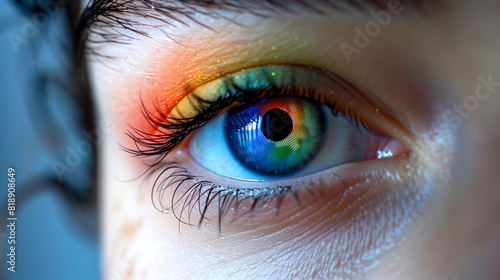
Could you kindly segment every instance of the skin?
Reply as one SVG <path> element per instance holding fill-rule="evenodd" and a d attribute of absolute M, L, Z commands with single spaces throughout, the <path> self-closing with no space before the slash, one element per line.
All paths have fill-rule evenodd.
<path fill-rule="evenodd" d="M 303 13 L 285 17 L 275 16 L 264 19 L 253 15 L 229 13 L 224 15 L 241 25 L 222 19 L 203 18 L 213 30 L 191 23 L 187 26 L 162 27 L 176 42 L 171 41 L 157 29 L 151 29 L 154 39 L 137 36 L 134 44 L 100 46 L 103 53 L 119 54 L 119 59 L 104 61 L 89 57 L 92 87 L 99 109 L 100 125 L 94 133 L 101 135 L 100 180 L 105 279 L 440 279 L 500 279 L 497 261 L 500 257 L 500 194 L 497 178 L 500 161 L 496 151 L 500 140 L 498 125 L 500 118 L 500 35 L 493 26 L 500 26 L 500 3 L 486 1 L 455 1 L 444 11 L 434 11 L 426 19 L 412 13 L 392 15 L 392 19 L 369 44 L 347 58 L 340 47 L 342 41 L 354 45 L 355 27 L 362 28 L 374 18 L 370 15 L 348 15 L 330 11 L 322 16 Z M 268 64 L 299 64 L 325 69 L 342 77 L 363 90 L 368 97 L 378 101 L 378 108 L 387 113 L 380 130 L 396 139 L 412 152 L 411 160 L 398 158 L 350 164 L 334 169 L 345 180 L 331 179 L 324 185 L 324 196 L 314 196 L 301 192 L 302 206 L 288 198 L 277 216 L 270 205 L 233 222 L 223 221 L 221 235 L 215 222 L 204 223 L 200 228 L 180 225 L 173 215 L 158 212 L 151 203 L 151 188 L 155 175 L 131 181 L 145 170 L 144 159 L 135 157 L 118 149 L 118 144 L 133 148 L 133 141 L 123 134 L 129 125 L 152 132 L 140 110 L 140 100 L 149 110 L 159 103 L 162 112 L 168 113 L 186 93 L 186 89 L 194 89 L 207 82 L 245 68 Z M 232 184 L 198 166 L 189 155 L 189 146 L 184 143 L 166 158 L 179 161 L 194 174 L 202 175 L 218 183 Z M 341 198 L 349 187 L 354 187 L 345 200 Z M 215 218 L 216 210 L 210 207 L 208 216 Z M 321 178 L 328 178 L 329 171 L 323 173 Z"/>

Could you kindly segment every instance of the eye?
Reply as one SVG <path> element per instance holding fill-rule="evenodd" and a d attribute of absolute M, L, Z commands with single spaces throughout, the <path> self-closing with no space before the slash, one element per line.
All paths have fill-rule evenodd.
<path fill-rule="evenodd" d="M 387 114 L 382 106 L 346 81 L 327 71 L 310 67 L 283 65 L 270 65 L 246 69 L 209 82 L 189 93 L 168 113 L 144 111 L 146 117 L 154 127 L 155 132 L 151 133 L 136 129 L 128 134 L 135 142 L 136 149 L 125 149 L 138 156 L 158 156 L 150 171 L 159 173 L 153 183 L 153 200 L 157 208 L 164 212 L 172 212 L 181 222 L 191 224 L 193 213 L 198 212 L 198 224 L 210 220 L 209 216 L 218 215 L 219 226 L 223 216 L 242 214 L 255 211 L 259 206 L 268 207 L 274 199 L 277 210 L 283 205 L 289 192 L 299 205 L 305 194 L 335 185 L 333 193 L 337 193 L 361 180 L 366 180 L 370 164 L 355 164 L 409 155 L 410 150 L 397 139 L 400 126 Z M 320 199 L 309 197 L 309 201 Z M 176 153 L 169 154 L 176 148 Z"/>
<path fill-rule="evenodd" d="M 232 109 L 210 122 L 194 134 L 190 142 L 189 152 L 199 165 L 221 176 L 246 180 L 271 180 L 289 176 L 297 176 L 319 171 L 346 163 L 379 158 L 394 155 L 389 145 L 391 137 L 366 128 L 344 115 L 321 104 L 303 98 L 289 97 L 276 97 L 269 99 L 265 98 L 249 104 L 243 104 Z"/>

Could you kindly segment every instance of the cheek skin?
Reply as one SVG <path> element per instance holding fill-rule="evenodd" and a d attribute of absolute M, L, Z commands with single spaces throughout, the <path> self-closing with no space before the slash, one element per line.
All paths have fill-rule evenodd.
<path fill-rule="evenodd" d="M 334 197 L 311 207 L 304 205 L 304 210 L 289 217 L 286 213 L 279 217 L 272 215 L 262 217 L 257 212 L 252 219 L 266 219 L 274 217 L 266 227 L 261 224 L 257 227 L 251 226 L 245 230 L 225 231 L 222 237 L 217 237 L 217 231 L 210 230 L 210 225 L 204 226 L 199 230 L 182 225 L 180 235 L 177 226 L 178 222 L 171 214 L 164 215 L 152 208 L 149 199 L 141 193 L 149 193 L 149 189 L 142 189 L 124 184 L 116 187 L 122 190 L 121 203 L 127 206 L 111 214 L 116 222 L 121 225 L 111 236 L 110 258 L 108 264 L 108 273 L 135 276 L 127 279 L 222 279 L 227 279 L 231 275 L 254 275 L 257 270 L 263 279 L 278 277 L 284 279 L 330 279 L 335 276 L 352 278 L 380 262 L 378 258 L 379 248 L 391 246 L 392 242 L 387 243 L 376 236 L 383 235 L 390 239 L 398 237 L 396 232 L 387 232 L 386 225 L 394 224 L 403 226 L 416 215 L 422 202 L 408 199 L 408 195 L 403 193 L 406 186 L 391 185 L 385 190 L 360 184 L 356 186 L 358 192 L 364 192 L 360 200 L 351 201 L 343 196 Z M 340 213 L 331 212 L 341 204 L 346 204 L 346 210 Z M 386 204 L 399 205 L 397 213 L 391 213 Z M 382 186 L 390 181 L 371 182 L 377 186 Z M 418 191 L 422 199 L 429 195 Z M 354 262 L 358 257 L 363 257 L 360 263 Z M 134 270 L 127 266 L 134 263 Z M 360 240 L 372 240 L 366 244 Z M 117 202 L 115 196 L 112 201 Z"/>
<path fill-rule="evenodd" d="M 470 113 L 469 118 L 462 118 L 462 124 L 452 132 L 452 137 L 448 142 L 454 144 L 449 148 L 450 154 L 440 168 L 450 169 L 450 182 L 441 186 L 439 194 L 423 216 L 430 217 L 415 226 L 416 229 L 433 228 L 427 231 L 423 245 L 415 248 L 410 243 L 399 249 L 401 256 L 415 256 L 407 262 L 412 264 L 401 271 L 386 269 L 378 274 L 392 277 L 380 277 L 380 279 L 401 279 L 403 275 L 417 275 L 413 279 L 500 279 L 500 270 L 497 264 L 500 250 L 500 224 L 495 214 L 500 212 L 498 177 L 499 156 L 497 152 L 500 141 L 500 131 L 497 126 L 500 118 L 498 93 L 500 90 L 497 86 L 489 99 L 480 102 L 478 109 Z M 441 114 L 455 105 L 463 104 L 464 100 L 473 96 L 478 85 L 478 75 L 486 77 L 491 73 L 495 82 L 500 81 L 500 57 L 498 53 L 500 38 L 497 33 L 490 32 L 490 27 L 499 25 L 498 13 L 499 5 L 492 2 L 488 10 L 469 2 L 470 6 L 460 14 L 442 23 L 448 40 L 436 45 L 434 52 L 427 52 L 427 60 L 434 63 L 434 73 L 440 72 L 440 80 L 453 93 L 453 98 L 444 99 L 439 103 Z"/>

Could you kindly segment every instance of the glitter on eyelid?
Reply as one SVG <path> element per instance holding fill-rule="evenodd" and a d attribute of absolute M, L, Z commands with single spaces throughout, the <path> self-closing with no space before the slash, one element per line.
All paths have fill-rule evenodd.
<path fill-rule="evenodd" d="M 209 107 L 209 103 L 218 99 L 227 97 L 231 93 L 231 89 L 227 89 L 228 78 L 237 86 L 243 88 L 254 88 L 256 89 L 273 85 L 276 86 L 300 82 L 300 80 L 309 81 L 318 77 L 317 73 L 309 71 L 304 69 L 291 71 L 289 66 L 283 66 L 271 65 L 261 67 L 244 69 L 229 75 L 224 78 L 219 78 L 202 85 L 179 101 L 177 105 L 172 109 L 168 115 L 172 118 L 192 118 Z M 207 101 L 201 103 L 199 100 Z"/>

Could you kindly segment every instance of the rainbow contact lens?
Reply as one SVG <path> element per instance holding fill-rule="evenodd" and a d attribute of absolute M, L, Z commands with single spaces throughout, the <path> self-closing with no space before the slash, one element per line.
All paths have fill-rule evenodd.
<path fill-rule="evenodd" d="M 321 106 L 305 99 L 293 97 L 277 97 L 279 98 L 262 99 L 253 103 L 242 105 L 233 109 L 228 112 L 224 123 L 226 142 L 233 155 L 239 163 L 251 171 L 265 175 L 288 175 L 300 169 L 313 159 L 321 147 L 326 127 L 325 115 Z"/>

